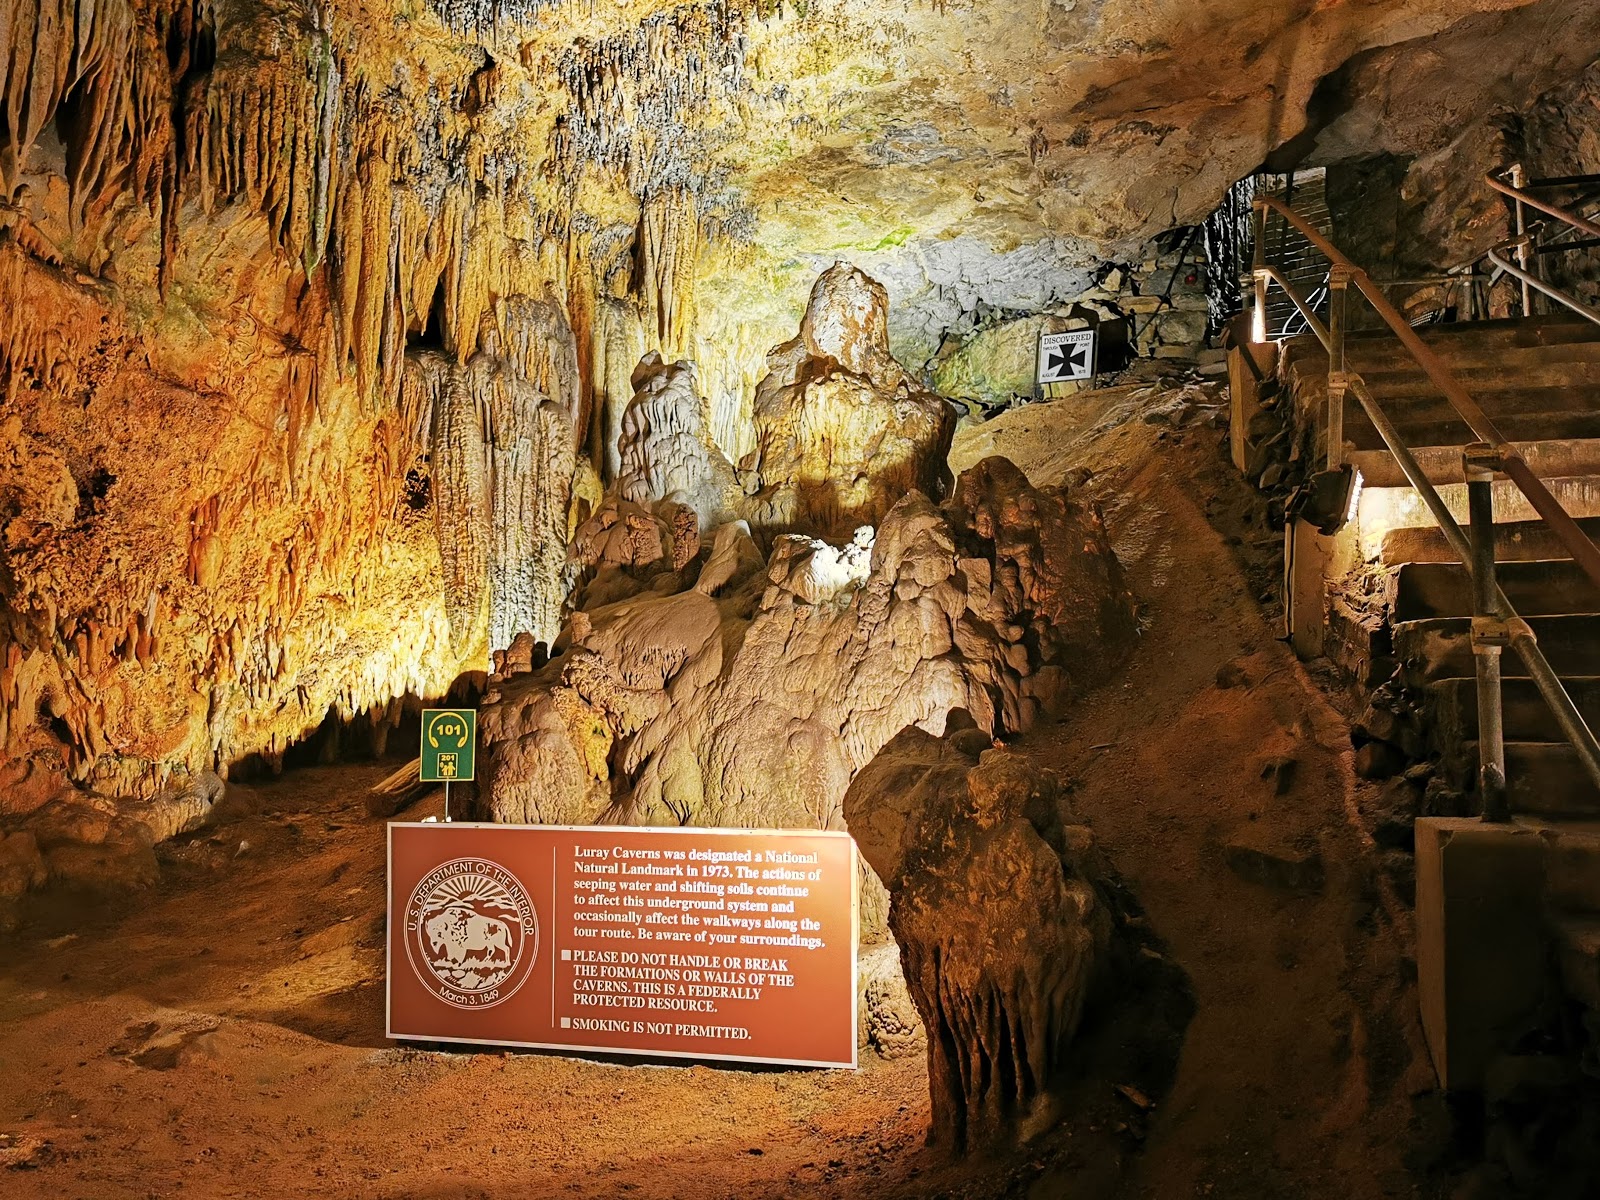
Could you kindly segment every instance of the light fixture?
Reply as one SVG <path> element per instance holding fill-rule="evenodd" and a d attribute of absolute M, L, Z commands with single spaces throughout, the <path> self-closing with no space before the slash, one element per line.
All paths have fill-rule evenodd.
<path fill-rule="evenodd" d="M 1348 463 L 1336 469 L 1320 472 L 1309 477 L 1294 494 L 1288 507 L 1290 514 L 1313 524 L 1323 535 L 1332 535 L 1353 518 L 1359 498 L 1359 475 Z"/>

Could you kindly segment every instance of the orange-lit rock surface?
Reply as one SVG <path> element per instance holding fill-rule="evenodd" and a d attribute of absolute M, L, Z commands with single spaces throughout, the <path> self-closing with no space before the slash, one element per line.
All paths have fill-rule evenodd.
<path fill-rule="evenodd" d="M 0 756 L 19 784 L 0 803 L 12 815 L 70 784 L 103 796 L 144 799 L 256 758 L 270 765 L 329 717 L 355 720 L 379 740 L 407 704 L 488 670 L 491 651 L 521 628 L 554 637 L 572 568 L 553 544 L 594 515 L 602 485 L 616 481 L 634 370 L 646 352 L 695 362 L 700 424 L 748 497 L 773 489 L 774 524 L 873 522 L 888 510 L 851 472 L 882 457 L 895 487 L 934 492 L 941 414 L 922 384 L 935 355 L 1020 314 L 1063 313 L 1096 288 L 1105 259 L 1137 258 L 1150 234 L 1205 213 L 1225 185 L 1299 134 L 1342 155 L 1372 112 L 1387 112 L 1386 151 L 1438 151 L 1456 132 L 1446 119 L 1419 119 L 1403 85 L 1408 54 L 1453 61 L 1492 34 L 1510 64 L 1519 45 L 1560 46 L 1515 81 L 1531 97 L 1600 43 L 1593 7 L 1552 0 L 1387 0 L 1360 6 L 1054 4 L 690 3 L 638 0 L 595 6 L 520 0 L 358 0 L 340 5 L 279 0 L 2 0 L 0 35 Z M 883 285 L 891 305 L 869 330 L 810 330 L 767 360 L 796 327 L 817 274 L 842 257 Z M 863 373 L 896 393 L 893 437 L 860 415 Z M 1339 91 L 1335 73 L 1359 60 L 1384 86 Z M 1478 91 L 1453 83 L 1462 113 L 1497 86 L 1491 70 Z M 886 375 L 891 352 L 910 367 L 902 386 Z M 1310 103 L 1315 94 L 1342 96 L 1335 115 Z"/>

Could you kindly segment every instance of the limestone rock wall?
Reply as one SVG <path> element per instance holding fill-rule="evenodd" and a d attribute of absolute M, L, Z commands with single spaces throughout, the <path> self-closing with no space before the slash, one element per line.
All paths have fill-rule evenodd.
<path fill-rule="evenodd" d="M 257 756 L 270 763 L 332 713 L 387 724 L 403 696 L 438 695 L 524 623 L 553 631 L 567 586 L 550 539 L 595 513 L 601 481 L 615 481 L 632 373 L 646 351 L 695 362 L 704 429 L 770 527 L 880 521 L 888 507 L 862 492 L 852 464 L 882 457 L 896 486 L 934 495 L 943 419 L 920 374 L 893 383 L 887 358 L 930 365 L 947 338 L 1058 307 L 1098 286 L 1107 261 L 1139 261 L 1152 234 L 1203 215 L 1232 180 L 1331 119 L 1311 101 L 1381 53 L 1419 61 L 1450 38 L 1493 38 L 1498 54 L 1482 72 L 1512 90 L 1553 87 L 1594 58 L 1592 7 L 1572 0 L 1395 0 L 1313 7 L 1159 0 L 1139 5 L 787 3 L 639 0 L 595 7 L 541 0 L 108 0 L 87 8 L 49 0 L 0 0 L 0 621 L 0 758 L 9 777 L 35 770 L 128 797 Z M 895 302 L 859 360 L 820 327 L 766 360 L 801 317 L 817 272 L 841 257 L 858 264 Z M 1350 129 L 1423 121 L 1377 86 L 1349 89 L 1335 109 Z M 899 418 L 891 436 L 865 417 L 888 380 Z"/>

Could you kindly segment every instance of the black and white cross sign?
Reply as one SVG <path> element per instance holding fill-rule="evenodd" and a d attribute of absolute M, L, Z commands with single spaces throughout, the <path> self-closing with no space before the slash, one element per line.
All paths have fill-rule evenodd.
<path fill-rule="evenodd" d="M 1094 375 L 1096 334 L 1092 328 L 1061 333 L 1042 334 L 1039 341 L 1038 354 L 1038 383 L 1043 384 L 1091 379 Z"/>

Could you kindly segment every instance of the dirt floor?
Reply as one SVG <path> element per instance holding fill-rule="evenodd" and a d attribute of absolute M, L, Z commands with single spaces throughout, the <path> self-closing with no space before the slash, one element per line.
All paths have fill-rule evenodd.
<path fill-rule="evenodd" d="M 1133 1076 L 1117 997 L 1094 1020 L 1069 1121 L 1044 1144 L 1000 1162 L 947 1163 L 922 1148 L 928 1106 L 922 1062 L 865 1060 L 860 1072 L 767 1072 L 595 1062 L 538 1054 L 460 1053 L 392 1046 L 383 1039 L 383 823 L 365 816 L 362 793 L 394 764 L 301 769 L 265 786 L 231 788 L 236 820 L 166 847 L 160 888 L 115 901 L 40 897 L 0 950 L 0 1164 L 0 1194 L 9 1197 L 928 1196 L 1342 1198 L 1433 1195 L 1405 1164 L 1415 1134 L 1411 1099 L 1433 1084 L 1419 1049 L 1404 906 L 1384 882 L 1353 819 L 1357 799 L 1347 726 L 1282 644 L 1270 619 L 1276 540 L 1222 456 L 1212 410 L 1163 395 L 1118 390 L 1018 409 L 958 438 L 958 466 L 1003 451 L 1043 484 L 1086 467 L 1141 606 L 1144 632 L 1125 673 L 1020 745 L 1059 771 L 1192 987 L 1196 1005 L 1168 1091 Z M 1128 1099 L 1130 1082 L 1155 1091 L 1153 1112 Z M 404 814 L 411 820 L 439 809 L 435 798 Z"/>

